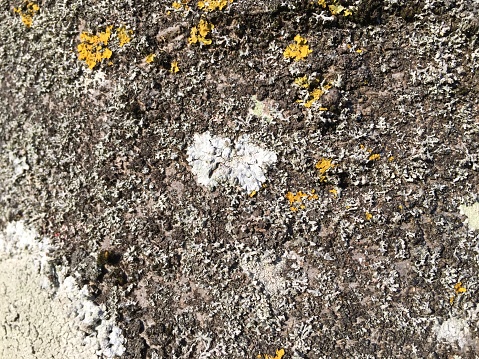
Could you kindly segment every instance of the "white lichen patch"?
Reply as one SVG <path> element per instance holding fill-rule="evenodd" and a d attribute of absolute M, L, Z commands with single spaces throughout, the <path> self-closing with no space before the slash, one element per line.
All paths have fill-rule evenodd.
<path fill-rule="evenodd" d="M 445 321 L 440 325 L 435 326 L 434 329 L 436 333 L 438 341 L 443 341 L 447 342 L 451 344 L 456 344 L 462 349 L 471 344 L 471 333 L 469 327 L 464 319 L 452 317 Z"/>
<path fill-rule="evenodd" d="M 286 280 L 281 273 L 284 269 L 284 262 L 280 262 L 276 264 L 272 262 L 268 255 L 266 255 L 259 261 L 242 259 L 241 267 L 246 275 L 247 274 L 253 281 L 263 286 L 266 291 L 271 295 L 280 295 L 285 292 L 287 285 Z"/>
<path fill-rule="evenodd" d="M 459 207 L 461 214 L 464 214 L 467 218 L 467 222 L 470 228 L 475 230 L 479 230 L 479 202 L 477 202 L 470 206 L 467 206 L 463 205 Z"/>
<path fill-rule="evenodd" d="M 249 142 L 249 136 L 245 135 L 241 137 L 234 144 L 230 139 L 217 136 L 213 136 L 208 132 L 201 134 L 195 134 L 193 143 L 187 150 L 187 158 L 193 172 L 197 177 L 198 183 L 210 188 L 214 187 L 220 183 L 228 183 L 239 186 L 248 192 L 257 191 L 266 180 L 265 174 L 268 168 L 278 159 L 274 152 L 264 149 Z"/>

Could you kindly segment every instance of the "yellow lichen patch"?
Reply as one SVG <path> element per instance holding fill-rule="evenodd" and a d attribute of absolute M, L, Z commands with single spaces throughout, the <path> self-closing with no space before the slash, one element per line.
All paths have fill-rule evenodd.
<path fill-rule="evenodd" d="M 318 4 L 324 8 L 328 7 L 327 6 L 326 0 L 318 0 Z"/>
<path fill-rule="evenodd" d="M 373 218 L 373 215 L 371 213 L 367 212 L 365 214 L 365 218 L 368 222 L 369 221 Z"/>
<path fill-rule="evenodd" d="M 198 1 L 197 5 L 200 10 L 206 11 L 223 10 L 228 4 L 233 2 L 233 0 L 208 0 L 206 1 Z"/>
<path fill-rule="evenodd" d="M 309 93 L 310 99 L 304 102 L 304 106 L 307 108 L 310 108 L 314 102 L 315 102 L 320 99 L 320 98 L 324 93 L 325 92 L 321 89 L 317 88 L 318 89 L 314 89 L 310 94 Z"/>
<path fill-rule="evenodd" d="M 295 43 L 288 45 L 283 54 L 284 58 L 293 58 L 295 62 L 303 59 L 307 57 L 312 51 L 310 49 L 306 39 L 302 37 L 298 34 L 294 38 Z"/>
<path fill-rule="evenodd" d="M 395 157 L 394 159 L 394 156 L 390 156 L 389 158 L 388 156 L 388 161 L 390 162 L 394 161 Z"/>
<path fill-rule="evenodd" d="M 314 201 L 312 200 L 316 200 L 320 197 L 315 193 L 315 189 L 311 190 L 309 194 L 304 192 L 300 191 L 296 193 L 290 192 L 287 193 L 285 197 L 288 199 L 290 206 L 290 210 L 294 212 L 298 211 L 298 209 L 305 209 L 306 207 L 303 200 Z"/>
<path fill-rule="evenodd" d="M 336 5 L 332 4 L 334 5 L 328 5 L 328 9 L 330 10 L 331 14 L 336 15 L 338 15 L 346 9 L 344 6 L 340 5 Z"/>
<path fill-rule="evenodd" d="M 254 189 L 249 195 L 250 198 L 253 198 L 257 193 L 256 189 L 255 191 Z"/>
<path fill-rule="evenodd" d="M 81 33 L 80 36 L 81 43 L 77 47 L 79 61 L 85 61 L 85 62 L 91 70 L 99 63 L 101 63 L 103 59 L 109 59 L 112 55 L 112 51 L 106 47 L 110 38 L 111 34 L 111 30 L 113 26 L 108 26 L 104 32 L 97 33 L 96 35 L 86 32 Z"/>
<path fill-rule="evenodd" d="M 152 53 L 152 54 L 147 55 L 146 59 L 145 57 L 145 62 L 147 63 L 151 63 L 155 60 L 156 56 L 156 55 Z"/>
<path fill-rule="evenodd" d="M 33 18 L 34 16 L 39 10 L 40 9 L 37 3 L 33 2 L 25 1 L 23 5 L 21 7 L 15 8 L 14 7 L 14 12 L 19 14 L 22 22 L 28 28 L 32 27 L 33 22 Z"/>
<path fill-rule="evenodd" d="M 325 93 L 332 87 L 332 83 L 320 84 L 319 79 L 314 79 L 310 82 L 307 76 L 302 76 L 304 77 L 299 77 L 294 80 L 294 84 L 302 88 L 306 89 L 313 88 L 313 90 L 308 92 L 306 99 L 296 101 L 297 103 L 301 103 L 307 108 L 311 108 L 312 105 L 321 98 L 321 96 Z M 320 107 L 320 111 L 325 111 L 328 109 L 324 107 Z"/>
<path fill-rule="evenodd" d="M 455 284 L 454 289 L 456 294 L 461 294 L 466 292 L 467 290 L 466 288 L 462 286 L 462 282 L 459 282 Z"/>
<path fill-rule="evenodd" d="M 190 32 L 190 36 L 188 39 L 188 43 L 191 44 L 201 43 L 205 45 L 210 45 L 212 42 L 212 40 L 206 38 L 210 32 L 214 29 L 214 25 L 202 19 L 201 19 L 198 25 L 192 28 Z"/>
<path fill-rule="evenodd" d="M 329 190 L 330 194 L 331 192 L 336 199 L 338 195 L 338 190 L 334 188 L 333 188 Z"/>
<path fill-rule="evenodd" d="M 371 154 L 368 159 L 370 161 L 375 161 L 380 159 L 380 154 Z"/>
<path fill-rule="evenodd" d="M 449 298 L 449 301 L 450 305 L 453 305 L 455 298 L 460 294 L 462 294 L 466 292 L 467 290 L 466 288 L 462 286 L 462 282 L 460 281 L 454 285 L 454 288 L 455 294 Z"/>
<path fill-rule="evenodd" d="M 119 46 L 122 47 L 132 41 L 131 35 L 133 34 L 133 31 L 132 30 L 128 30 L 124 27 L 120 27 L 116 30 L 119 42 Z"/>
<path fill-rule="evenodd" d="M 180 1 L 174 1 L 171 6 L 176 10 L 183 10 L 181 9 L 188 11 L 190 8 L 188 4 L 189 4 L 190 0 L 182 0 Z"/>
<path fill-rule="evenodd" d="M 276 350 L 276 353 L 274 357 L 272 355 L 266 354 L 258 354 L 257 357 L 259 359 L 282 359 L 285 353 L 284 349 L 278 349 L 280 350 Z"/>
<path fill-rule="evenodd" d="M 170 72 L 174 74 L 175 73 L 179 72 L 178 62 L 176 60 L 171 63 L 171 65 Z"/>
<path fill-rule="evenodd" d="M 337 3 L 337 0 L 328 1 L 326 0 L 318 0 L 318 4 L 324 8 L 328 8 L 329 12 L 333 15 L 339 15 L 348 16 L 352 15 L 352 8 L 347 8 L 342 5 Z"/>
<path fill-rule="evenodd" d="M 294 83 L 299 86 L 299 87 L 308 89 L 310 85 L 310 84 L 309 80 L 307 76 L 302 76 L 304 77 L 299 77 L 294 80 Z"/>
<path fill-rule="evenodd" d="M 335 167 L 335 165 L 333 163 L 332 159 L 325 158 L 321 158 L 316 164 L 315 166 L 319 171 L 320 181 L 325 181 L 326 179 L 326 172 L 331 168 Z"/>

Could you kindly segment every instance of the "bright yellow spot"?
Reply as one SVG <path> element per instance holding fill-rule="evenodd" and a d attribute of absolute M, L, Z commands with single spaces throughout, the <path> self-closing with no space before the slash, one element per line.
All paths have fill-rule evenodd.
<path fill-rule="evenodd" d="M 288 45 L 283 54 L 284 58 L 293 58 L 295 62 L 303 59 L 307 57 L 312 51 L 307 44 L 307 39 L 303 38 L 298 34 L 299 35 L 296 35 L 294 39 L 295 43 Z"/>
<path fill-rule="evenodd" d="M 380 159 L 380 155 L 378 154 L 371 154 L 368 159 L 368 160 L 373 161 L 379 160 Z"/>
<path fill-rule="evenodd" d="M 81 43 L 77 47 L 78 55 L 78 59 L 85 62 L 90 69 L 93 69 L 97 64 L 102 62 L 103 59 L 110 59 L 112 55 L 112 51 L 106 47 L 110 38 L 112 26 L 108 26 L 104 32 L 97 33 L 96 35 L 86 32 L 81 33 L 80 36 Z"/>
<path fill-rule="evenodd" d="M 358 49 L 357 48 L 356 53 L 360 54 L 364 51 L 362 49 Z"/>
<path fill-rule="evenodd" d="M 388 159 L 389 162 L 395 161 L 393 160 L 395 159 L 394 156 L 390 156 Z"/>
<path fill-rule="evenodd" d="M 454 289 L 456 294 L 461 294 L 466 292 L 467 290 L 466 288 L 462 286 L 462 282 L 457 282 L 459 283 L 455 284 Z"/>
<path fill-rule="evenodd" d="M 397 207 L 401 210 L 404 208 L 402 207 L 404 206 L 400 205 Z"/>
<path fill-rule="evenodd" d="M 304 77 L 299 77 L 294 80 L 294 83 L 300 87 L 308 89 L 310 84 L 307 76 L 302 76 Z"/>
<path fill-rule="evenodd" d="M 256 189 L 255 191 L 254 189 L 249 195 L 250 198 L 253 198 L 257 193 Z"/>
<path fill-rule="evenodd" d="M 233 2 L 233 0 L 208 0 L 206 1 L 198 1 L 197 6 L 201 9 L 205 11 L 223 10 L 228 4 Z"/>
<path fill-rule="evenodd" d="M 288 192 L 285 197 L 288 199 L 290 206 L 290 210 L 294 212 L 298 211 L 298 207 L 299 205 L 299 209 L 305 209 L 306 207 L 303 201 L 307 199 L 309 201 L 316 200 L 320 197 L 315 193 L 314 189 L 310 191 L 310 194 L 300 191 L 296 193 Z"/>
<path fill-rule="evenodd" d="M 338 193 L 337 189 L 333 188 L 329 190 L 330 194 L 331 192 L 335 198 L 337 197 Z"/>
<path fill-rule="evenodd" d="M 328 7 L 327 6 L 326 0 L 318 0 L 318 4 L 324 8 Z"/>
<path fill-rule="evenodd" d="M 214 25 L 202 19 L 201 19 L 198 25 L 192 28 L 190 32 L 190 36 L 188 39 L 188 43 L 191 44 L 195 44 L 199 42 L 209 46 L 212 42 L 212 40 L 210 39 L 206 39 L 206 36 L 214 29 Z"/>
<path fill-rule="evenodd" d="M 172 6 L 175 10 L 179 10 L 183 8 L 184 10 L 188 10 L 191 8 L 188 6 L 188 2 L 189 4 L 190 0 L 181 0 L 180 2 L 176 1 L 175 0 L 172 4 Z"/>
<path fill-rule="evenodd" d="M 451 305 L 453 305 L 455 298 L 455 296 L 451 296 L 449 299 L 450 306 Z"/>
<path fill-rule="evenodd" d="M 315 166 L 319 171 L 320 181 L 322 181 L 326 180 L 326 172 L 331 168 L 335 167 L 335 166 L 332 159 L 325 158 L 321 158 L 316 164 Z"/>
<path fill-rule="evenodd" d="M 338 15 L 342 14 L 344 16 L 348 16 L 352 15 L 352 10 L 351 8 L 347 8 L 341 5 L 342 4 L 337 4 L 337 0 L 332 0 L 332 3 L 328 5 L 327 4 L 325 0 L 319 0 L 319 5 L 320 5 L 324 8 L 328 7 L 329 10 L 332 15 Z"/>
<path fill-rule="evenodd" d="M 122 47 L 130 42 L 131 42 L 132 38 L 130 37 L 133 33 L 133 31 L 131 30 L 126 30 L 126 28 L 125 27 L 121 27 L 116 30 L 119 41 L 119 46 Z"/>
<path fill-rule="evenodd" d="M 33 22 L 33 18 L 35 14 L 39 11 L 39 5 L 34 2 L 24 1 L 24 3 L 22 7 L 14 8 L 14 13 L 18 13 L 20 16 L 21 20 L 26 27 L 29 28 L 32 26 Z"/>
<path fill-rule="evenodd" d="M 282 359 L 285 353 L 284 349 L 278 349 L 280 350 L 276 350 L 276 355 L 273 357 L 272 355 L 266 354 L 262 354 L 264 355 L 258 354 L 257 357 L 259 359 Z"/>
<path fill-rule="evenodd" d="M 324 93 L 325 92 L 321 89 L 317 88 L 310 92 L 309 96 L 312 97 L 307 101 L 304 104 L 305 107 L 310 108 L 314 102 L 316 102 Z"/>
<path fill-rule="evenodd" d="M 179 72 L 178 62 L 176 60 L 172 62 L 171 65 L 170 71 L 171 73 L 175 73 Z"/>
<path fill-rule="evenodd" d="M 315 193 L 315 190 L 313 189 L 310 191 L 310 195 L 308 196 L 308 200 L 316 200 L 320 197 Z"/>
<path fill-rule="evenodd" d="M 332 15 L 338 15 L 347 8 L 343 7 L 345 6 L 339 5 L 329 5 L 328 7 Z"/>
<path fill-rule="evenodd" d="M 155 59 L 156 55 L 152 53 L 153 54 L 149 54 L 145 59 L 145 62 L 150 63 L 152 63 Z"/>
<path fill-rule="evenodd" d="M 326 111 L 329 109 L 325 107 L 321 107 L 320 106 L 319 111 Z"/>
<path fill-rule="evenodd" d="M 365 218 L 368 222 L 369 221 L 373 218 L 373 215 L 371 213 L 367 212 L 365 214 Z"/>

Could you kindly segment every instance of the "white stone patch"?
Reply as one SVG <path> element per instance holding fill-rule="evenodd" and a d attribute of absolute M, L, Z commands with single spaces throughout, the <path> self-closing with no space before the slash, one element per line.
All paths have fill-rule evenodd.
<path fill-rule="evenodd" d="M 452 317 L 441 324 L 434 327 L 434 331 L 436 332 L 438 342 L 439 341 L 445 341 L 451 344 L 457 344 L 462 350 L 471 343 L 471 335 L 469 327 L 467 324 L 466 320 Z"/>
<path fill-rule="evenodd" d="M 461 214 L 464 214 L 467 218 L 467 222 L 470 228 L 475 230 L 479 230 L 479 202 L 477 202 L 470 206 L 467 206 L 463 205 L 459 207 Z"/>
<path fill-rule="evenodd" d="M 248 192 L 256 191 L 261 188 L 262 183 L 266 181 L 265 173 L 270 166 L 277 161 L 277 157 L 275 153 L 264 149 L 249 142 L 249 136 L 245 135 L 241 137 L 234 144 L 230 139 L 217 136 L 211 136 L 209 132 L 201 134 L 195 134 L 193 143 L 187 150 L 187 158 L 193 172 L 197 177 L 198 183 L 210 188 L 224 182 L 234 185 L 238 185 Z"/>
<path fill-rule="evenodd" d="M 74 278 L 66 275 L 66 268 L 58 267 L 54 268 L 48 263 L 49 253 L 54 249 L 46 238 L 40 238 L 34 230 L 27 228 L 23 221 L 8 223 L 5 230 L 0 233 L 0 302 L 0 358 L 70 358 L 85 359 L 111 358 L 123 355 L 125 342 L 120 328 L 115 325 L 114 318 L 108 318 L 104 307 L 96 305 L 91 299 L 86 287 L 79 288 Z M 57 276 L 59 287 L 54 289 L 47 278 L 48 274 Z"/>

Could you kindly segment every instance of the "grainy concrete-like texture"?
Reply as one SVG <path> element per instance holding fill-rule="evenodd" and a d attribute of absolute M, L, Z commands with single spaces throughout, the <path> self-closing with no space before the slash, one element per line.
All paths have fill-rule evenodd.
<path fill-rule="evenodd" d="M 50 242 L 46 279 L 56 288 L 79 288 L 70 299 L 76 320 L 88 338 L 97 337 L 96 349 L 103 356 L 120 355 L 126 359 L 249 358 L 306 359 L 331 358 L 474 358 L 479 350 L 479 231 L 477 227 L 479 192 L 479 0 L 58 0 L 5 0 L 0 2 L 0 228 L 6 230 L 14 223 L 25 222 Z"/>
<path fill-rule="evenodd" d="M 112 357 L 123 353 L 124 349 L 120 330 L 105 318 L 103 311 L 89 299 L 77 286 L 73 278 L 57 276 L 58 287 L 53 288 L 47 276 L 55 270 L 48 267 L 48 244 L 39 240 L 34 231 L 26 229 L 21 222 L 7 224 L 6 232 L 0 233 L 0 358 L 17 358 L 21 359 L 36 358 L 40 359 L 49 358 L 67 358 L 96 359 L 100 357 Z"/>

